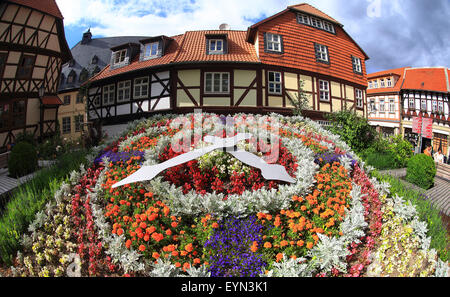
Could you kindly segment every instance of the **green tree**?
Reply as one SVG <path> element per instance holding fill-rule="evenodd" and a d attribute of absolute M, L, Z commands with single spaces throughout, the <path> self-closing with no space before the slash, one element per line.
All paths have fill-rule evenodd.
<path fill-rule="evenodd" d="M 341 139 L 347 143 L 355 151 L 359 153 L 363 151 L 371 146 L 375 139 L 376 133 L 375 129 L 371 126 L 366 118 L 357 115 L 354 111 L 344 110 L 343 111 L 335 112 L 328 115 L 327 118 L 331 123 L 331 125 L 328 129 L 332 132 L 341 136 Z"/>
<path fill-rule="evenodd" d="M 293 99 L 289 96 L 287 96 L 287 97 L 293 106 L 294 106 L 293 113 L 295 116 L 300 115 L 302 115 L 302 111 L 310 109 L 309 102 L 309 95 L 307 95 L 303 89 L 304 87 L 304 81 L 300 79 L 299 84 L 299 91 L 295 99 Z"/>

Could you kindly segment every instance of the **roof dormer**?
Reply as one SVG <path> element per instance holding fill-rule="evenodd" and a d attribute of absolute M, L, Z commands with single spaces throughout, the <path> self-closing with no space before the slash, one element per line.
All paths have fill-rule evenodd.
<path fill-rule="evenodd" d="M 227 54 L 228 52 L 228 38 L 227 34 L 207 34 L 205 35 L 206 41 L 206 54 L 209 55 L 220 55 Z"/>
<path fill-rule="evenodd" d="M 111 69 L 115 69 L 123 67 L 129 65 L 131 61 L 136 55 L 139 51 L 140 45 L 135 43 L 127 43 L 111 48 L 112 53 L 111 58 L 110 67 Z"/>
<path fill-rule="evenodd" d="M 173 39 L 166 36 L 158 36 L 156 37 L 152 37 L 141 40 L 140 41 L 141 45 L 140 56 L 140 61 L 143 61 L 158 58 L 164 56 L 166 50 Z"/>

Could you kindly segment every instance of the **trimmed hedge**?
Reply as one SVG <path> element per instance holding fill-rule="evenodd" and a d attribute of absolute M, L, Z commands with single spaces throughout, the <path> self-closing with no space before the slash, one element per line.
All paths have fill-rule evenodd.
<path fill-rule="evenodd" d="M 419 154 L 414 156 L 409 160 L 407 168 L 406 179 L 407 181 L 427 190 L 434 186 L 434 180 L 436 173 L 436 167 L 434 161 L 431 157 L 424 154 Z"/>
<path fill-rule="evenodd" d="M 38 160 L 37 153 L 33 145 L 27 142 L 23 141 L 15 145 L 12 150 L 8 162 L 8 168 L 10 176 L 15 177 L 19 177 L 24 176 L 33 172 L 37 170 L 38 166 Z"/>

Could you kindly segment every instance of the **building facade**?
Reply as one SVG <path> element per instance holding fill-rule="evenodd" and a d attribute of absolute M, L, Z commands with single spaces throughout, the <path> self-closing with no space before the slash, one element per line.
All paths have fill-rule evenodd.
<path fill-rule="evenodd" d="M 354 110 L 366 117 L 366 91 L 367 85 L 365 65 L 368 56 L 345 31 L 342 24 L 307 3 L 288 7 L 279 13 L 252 26 L 246 31 L 231 30 L 222 25 L 220 30 L 190 31 L 180 35 L 169 37 L 165 35 L 141 39 L 137 42 L 129 42 L 112 48 L 110 64 L 88 82 L 89 86 L 87 106 L 89 119 L 108 125 L 162 112 L 185 113 L 200 108 L 206 111 L 230 114 L 240 112 L 265 113 L 269 112 L 292 113 L 291 99 L 295 100 L 303 81 L 303 92 L 309 95 L 309 109 L 304 113 L 315 120 L 325 120 L 325 114 L 345 108 Z"/>
<path fill-rule="evenodd" d="M 73 140 L 78 140 L 88 130 L 87 126 L 88 122 L 86 110 L 86 99 L 84 95 L 84 90 L 81 85 L 97 74 L 110 63 L 111 55 L 111 47 L 123 44 L 129 42 L 136 42 L 145 37 L 120 37 L 98 38 L 92 38 L 92 34 L 89 30 L 83 34 L 81 40 L 71 49 L 72 59 L 63 65 L 62 70 L 58 95 L 64 103 L 59 107 L 58 119 L 61 135 L 65 138 Z"/>
<path fill-rule="evenodd" d="M 419 135 L 412 132 L 414 117 L 431 118 L 433 122 L 433 137 L 429 139 L 424 138 L 421 151 L 428 145 L 432 145 L 435 151 L 441 149 L 444 155 L 449 156 L 449 151 L 448 147 L 450 131 L 449 107 L 450 89 L 449 76 L 450 72 L 448 68 L 444 67 L 412 68 L 408 67 L 368 74 L 368 88 L 367 92 L 369 117 L 371 125 L 376 126 L 379 131 L 386 135 L 392 135 L 401 134 L 415 146 L 419 145 Z"/>
<path fill-rule="evenodd" d="M 15 142 L 15 137 L 22 132 L 32 133 L 37 139 L 52 135 L 56 132 L 58 108 L 62 103 L 57 94 L 62 64 L 71 59 L 71 54 L 64 35 L 63 18 L 54 0 L 29 1 L 25 0 L 9 0 L 0 2 L 0 147 L 4 148 Z"/>

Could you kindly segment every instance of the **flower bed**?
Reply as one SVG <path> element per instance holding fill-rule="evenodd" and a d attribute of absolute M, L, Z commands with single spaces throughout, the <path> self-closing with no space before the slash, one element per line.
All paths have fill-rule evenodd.
<path fill-rule="evenodd" d="M 24 239 L 24 250 L 18 257 L 14 270 L 17 275 L 61 275 L 62 271 L 75 271 L 87 276 L 106 275 L 149 276 L 363 276 L 369 273 L 382 275 L 389 265 L 379 265 L 389 222 L 397 222 L 397 215 L 388 220 L 390 198 L 387 186 L 369 178 L 364 165 L 347 145 L 312 121 L 298 117 L 238 115 L 231 118 L 218 117 L 213 114 L 191 114 L 182 119 L 174 115 L 161 116 L 132 123 L 130 131 L 111 143 L 92 157 L 92 167 L 73 176 L 71 186 L 66 185 L 56 198 L 56 203 L 48 206 L 47 215 L 40 215 Z M 253 137 L 237 144 L 238 148 L 251 152 L 271 163 L 282 165 L 293 179 L 293 184 L 265 180 L 259 171 L 235 159 L 225 151 L 216 150 L 190 162 L 168 169 L 152 180 L 111 188 L 114 184 L 145 166 L 161 163 L 190 150 L 207 146 L 203 139 L 205 135 L 232 136 L 241 131 L 252 133 Z M 419 249 L 432 267 L 427 267 L 426 275 L 441 274 L 444 266 L 432 252 L 427 252 L 428 246 L 422 244 Z M 68 261 L 69 255 L 76 255 L 79 262 L 74 270 L 73 262 Z M 415 239 L 424 237 L 423 227 L 418 234 L 411 234 Z M 47 240 L 51 248 L 42 248 Z M 50 216 L 59 218 L 50 223 Z M 422 224 L 416 220 L 415 226 Z"/>

